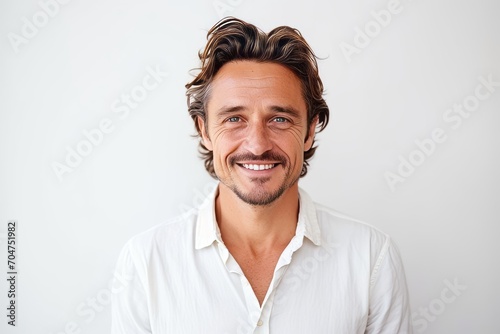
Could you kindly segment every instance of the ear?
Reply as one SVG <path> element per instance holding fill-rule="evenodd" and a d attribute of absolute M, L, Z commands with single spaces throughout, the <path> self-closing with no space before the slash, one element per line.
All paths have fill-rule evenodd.
<path fill-rule="evenodd" d="M 213 146 L 209 137 L 206 131 L 205 122 L 199 115 L 197 118 L 197 122 L 198 128 L 200 132 L 202 142 L 205 147 L 210 151 L 214 150 L 213 149 Z"/>
<path fill-rule="evenodd" d="M 308 151 L 312 147 L 314 139 L 315 134 L 315 130 L 318 122 L 318 117 L 316 116 L 311 122 L 310 126 L 309 124 L 309 129 L 308 136 L 305 140 L 304 149 L 304 151 Z"/>

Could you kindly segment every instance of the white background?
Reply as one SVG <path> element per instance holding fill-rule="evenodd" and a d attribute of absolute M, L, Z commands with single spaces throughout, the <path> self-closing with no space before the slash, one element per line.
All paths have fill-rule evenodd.
<path fill-rule="evenodd" d="M 7 282 L 3 277 L 0 284 L 1 333 L 108 333 L 110 326 L 109 284 L 120 248 L 131 236 L 197 205 L 213 184 L 197 155 L 197 140 L 189 136 L 195 132 L 186 107 L 184 84 L 190 80 L 189 70 L 198 66 L 196 52 L 204 46 L 206 31 L 223 15 L 235 15 L 268 31 L 281 24 L 297 27 L 322 59 L 319 63 L 331 112 L 331 124 L 317 137 L 319 146 L 307 176 L 300 183 L 316 201 L 368 222 L 391 235 L 400 247 L 407 274 L 417 333 L 499 333 L 500 295 L 499 158 L 500 86 L 459 124 L 442 120 L 447 110 L 473 96 L 481 76 L 500 83 L 500 4 L 493 0 L 400 0 L 400 10 L 385 27 L 370 31 L 370 43 L 347 58 L 339 46 L 343 42 L 355 46 L 356 29 L 376 28 L 371 11 L 379 12 L 388 8 L 388 1 L 303 1 L 221 0 L 226 6 L 217 10 L 213 0 L 167 1 L 70 1 L 50 17 L 41 13 L 39 1 L 1 1 L 0 13 L 0 265 L 6 274 L 6 230 L 8 219 L 18 220 L 18 269 L 17 328 L 7 326 Z M 53 168 L 54 161 L 64 165 L 67 153 L 85 140 L 83 132 L 97 128 L 103 119 L 109 119 L 114 127 L 71 172 L 65 172 L 59 180 Z M 416 140 L 429 139 L 434 128 L 441 128 L 447 138 L 391 191 L 384 173 L 397 173 L 400 157 L 418 159 Z M 148 69 L 158 67 L 169 75 L 126 117 L 112 110 L 113 102 L 142 84 Z M 27 30 L 24 18 L 39 25 L 37 33 L 19 43 Z M 447 289 L 446 281 L 462 286 L 458 294 Z"/>

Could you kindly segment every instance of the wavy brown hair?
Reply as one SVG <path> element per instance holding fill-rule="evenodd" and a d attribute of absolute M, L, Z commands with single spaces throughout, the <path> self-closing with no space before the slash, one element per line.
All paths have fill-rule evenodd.
<path fill-rule="evenodd" d="M 188 109 L 190 115 L 194 121 L 197 132 L 201 137 L 201 130 L 197 121 L 198 116 L 203 120 L 206 128 L 206 108 L 210 93 L 211 84 L 218 70 L 226 63 L 239 60 L 251 60 L 259 62 L 270 62 L 280 64 L 291 70 L 300 80 L 308 114 L 307 118 L 308 132 L 311 123 L 316 117 L 318 121 L 316 133 L 321 131 L 327 126 L 329 118 L 329 109 L 323 97 L 324 89 L 320 78 L 315 54 L 297 29 L 286 26 L 280 26 L 272 30 L 267 34 L 255 26 L 234 17 L 227 17 L 215 24 L 207 33 L 207 44 L 204 50 L 197 53 L 202 63 L 198 74 L 190 83 L 186 84 Z M 207 149 L 200 139 L 199 150 L 206 169 L 212 177 L 217 178 L 213 164 L 213 152 Z M 313 139 L 313 144 L 309 150 L 304 152 L 304 161 L 300 177 L 306 175 L 308 162 L 317 150 Z"/>

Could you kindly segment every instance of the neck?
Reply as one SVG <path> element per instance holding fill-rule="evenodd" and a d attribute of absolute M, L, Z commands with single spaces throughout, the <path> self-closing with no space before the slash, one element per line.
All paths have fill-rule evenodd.
<path fill-rule="evenodd" d="M 295 234 L 299 207 L 298 185 L 297 183 L 285 191 L 282 196 L 269 205 L 261 206 L 255 206 L 245 203 L 232 192 L 233 191 L 221 183 L 219 186 L 219 193 L 216 199 L 216 216 L 223 240 L 226 245 L 246 249 L 253 253 L 261 253 L 276 247 L 283 248 L 288 244 Z"/>

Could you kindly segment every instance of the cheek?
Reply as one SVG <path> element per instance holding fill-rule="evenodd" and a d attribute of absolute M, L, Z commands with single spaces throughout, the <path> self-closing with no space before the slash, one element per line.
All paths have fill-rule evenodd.
<path fill-rule="evenodd" d="M 287 136 L 287 140 L 282 140 L 284 139 L 282 134 L 278 138 L 278 142 L 286 143 L 287 149 L 287 150 L 292 151 L 299 151 L 303 152 L 304 148 L 304 144 L 305 132 L 300 129 L 294 129 L 289 132 Z"/>
<path fill-rule="evenodd" d="M 276 140 L 275 142 L 281 153 L 286 155 L 289 161 L 292 166 L 301 166 L 303 162 L 304 154 L 304 142 L 305 132 L 302 132 L 300 128 L 299 129 L 288 132 L 285 136 L 282 132 L 279 136 L 276 136 Z"/>
<path fill-rule="evenodd" d="M 224 161 L 227 157 L 229 155 L 236 150 L 239 144 L 238 138 L 232 132 L 225 129 L 223 129 L 213 132 L 213 136 L 212 140 L 214 151 L 214 160 Z"/>
<path fill-rule="evenodd" d="M 234 137 L 234 129 L 232 129 L 226 126 L 218 124 L 212 124 L 210 127 L 210 133 L 214 141 L 220 141 L 229 140 L 229 138 Z"/>

